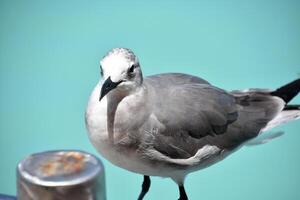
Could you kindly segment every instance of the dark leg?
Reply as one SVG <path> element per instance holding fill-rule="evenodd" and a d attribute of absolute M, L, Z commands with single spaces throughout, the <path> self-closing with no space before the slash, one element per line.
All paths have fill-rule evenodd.
<path fill-rule="evenodd" d="M 143 200 L 144 197 L 149 190 L 151 182 L 150 179 L 150 177 L 146 175 L 144 175 L 144 180 L 142 185 L 142 189 L 140 194 L 138 198 L 138 200 Z"/>
<path fill-rule="evenodd" d="M 183 185 L 180 185 L 179 188 L 180 196 L 178 200 L 188 200 L 188 197 L 187 196 Z"/>

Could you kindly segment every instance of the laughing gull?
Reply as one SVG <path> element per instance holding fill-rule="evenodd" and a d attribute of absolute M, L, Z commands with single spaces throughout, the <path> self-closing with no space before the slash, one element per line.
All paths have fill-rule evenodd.
<path fill-rule="evenodd" d="M 205 80 L 195 76 L 177 73 L 169 73 L 150 76 L 143 78 L 140 64 L 137 57 L 131 50 L 124 48 L 114 48 L 100 61 L 101 78 L 91 94 L 86 111 L 85 118 L 90 140 L 101 155 L 114 164 L 130 171 L 144 175 L 144 179 L 138 200 L 142 200 L 150 187 L 150 176 L 169 177 L 177 183 L 179 188 L 179 200 L 187 200 L 184 184 L 185 177 L 190 173 L 207 167 L 223 159 L 230 154 L 243 146 L 249 141 L 264 132 L 283 123 L 300 118 L 300 105 L 288 105 L 289 101 L 298 94 L 300 87 L 300 78 L 276 90 L 254 89 L 228 92 L 212 85 Z"/>

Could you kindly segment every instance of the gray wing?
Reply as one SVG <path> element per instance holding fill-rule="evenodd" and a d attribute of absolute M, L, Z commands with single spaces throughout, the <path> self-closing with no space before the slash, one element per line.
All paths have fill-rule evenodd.
<path fill-rule="evenodd" d="M 158 76 L 148 77 L 145 81 L 148 91 L 148 100 L 151 104 L 152 114 L 143 127 L 143 131 L 146 132 L 144 144 L 153 146 L 151 147 L 147 146 L 142 149 L 153 148 L 158 151 L 171 158 L 188 158 L 195 154 L 199 148 L 207 143 L 205 138 L 208 136 L 214 137 L 225 133 L 229 124 L 233 123 L 237 118 L 237 108 L 234 97 L 226 92 L 209 84 L 209 83 L 202 79 L 187 75 L 177 74 L 167 74 Z"/>
<path fill-rule="evenodd" d="M 196 77 L 196 76 L 179 73 L 166 73 L 162 74 L 154 75 L 146 77 L 145 81 L 144 82 L 148 85 L 153 86 L 151 87 L 161 88 L 163 85 L 163 88 L 168 87 L 166 88 L 171 87 L 177 85 L 187 84 L 192 83 L 205 84 L 209 85 L 209 82 L 199 77 Z"/>
<path fill-rule="evenodd" d="M 237 111 L 234 97 L 226 92 L 209 84 L 207 81 L 197 77 L 184 74 L 163 74 L 156 76 L 149 77 L 145 81 L 150 91 L 149 99 L 152 104 L 152 113 L 166 128 L 162 133 L 168 134 L 174 130 L 185 130 L 191 137 L 200 138 L 207 135 L 221 134 L 225 132 L 229 124 L 236 120 L 237 116 Z"/>
<path fill-rule="evenodd" d="M 192 157 L 202 148 L 207 145 L 215 146 L 222 150 L 232 150 L 236 148 L 246 141 L 258 135 L 260 131 L 270 120 L 276 116 L 282 107 L 282 101 L 278 98 L 270 96 L 268 92 L 253 91 L 249 92 L 242 92 L 238 91 L 229 93 L 200 80 L 194 82 L 186 75 L 188 79 L 185 82 L 182 76 L 176 84 L 170 84 L 163 74 L 162 76 L 145 79 L 145 83 L 149 91 L 149 100 L 153 102 L 152 109 L 152 114 L 149 119 L 142 128 L 145 133 L 143 142 L 140 148 L 144 152 L 145 156 L 152 156 L 154 150 L 165 156 L 172 159 L 187 159 Z M 172 82 L 176 82 L 176 76 L 168 75 L 172 77 Z M 146 152 L 151 149 L 150 153 Z"/>

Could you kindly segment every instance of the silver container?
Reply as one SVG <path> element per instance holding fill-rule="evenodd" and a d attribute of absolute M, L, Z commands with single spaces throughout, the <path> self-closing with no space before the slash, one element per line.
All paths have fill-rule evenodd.
<path fill-rule="evenodd" d="M 34 154 L 29 156 L 20 162 L 17 167 L 17 199 L 20 200 L 106 200 L 105 177 L 102 162 L 92 155 L 81 151 L 75 151 L 63 150 L 61 151 L 51 151 Z"/>

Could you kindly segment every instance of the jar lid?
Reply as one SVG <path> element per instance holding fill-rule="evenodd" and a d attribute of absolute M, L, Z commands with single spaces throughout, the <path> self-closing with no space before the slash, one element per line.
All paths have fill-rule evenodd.
<path fill-rule="evenodd" d="M 39 153 L 33 154 L 29 156 L 20 162 L 17 167 L 18 174 L 22 177 L 21 178 L 31 183 L 36 185 L 47 186 L 68 186 L 80 184 L 96 178 L 100 173 L 104 173 L 104 168 L 100 160 L 94 156 L 88 153 L 80 151 L 66 150 L 61 150 L 57 151 L 50 151 Z"/>

